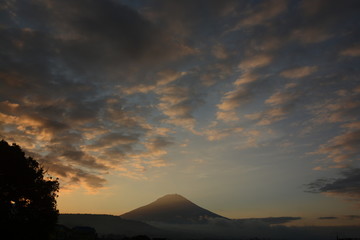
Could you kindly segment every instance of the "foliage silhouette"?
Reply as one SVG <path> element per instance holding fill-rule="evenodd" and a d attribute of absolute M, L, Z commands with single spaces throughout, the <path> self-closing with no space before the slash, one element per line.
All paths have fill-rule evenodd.
<path fill-rule="evenodd" d="M 41 165 L 37 161 L 30 157 L 26 157 L 25 154 L 19 146 L 14 143 L 11 147 L 6 141 L 2 140 L 0 142 L 0 227 L 3 236 L 11 236 L 7 239 L 37 239 L 41 240 L 49 239 L 57 221 L 58 213 L 56 205 L 56 199 L 59 188 L 59 184 L 57 180 L 43 178 L 46 173 Z"/>

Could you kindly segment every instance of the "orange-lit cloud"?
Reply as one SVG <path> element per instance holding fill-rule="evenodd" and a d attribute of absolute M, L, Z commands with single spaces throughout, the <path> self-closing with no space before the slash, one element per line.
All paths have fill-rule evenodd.
<path fill-rule="evenodd" d="M 194 131 L 196 121 L 192 115 L 193 109 L 195 106 L 191 102 L 191 91 L 189 88 L 185 87 L 172 86 L 168 86 L 158 89 L 157 93 L 159 97 L 159 102 L 157 107 L 162 113 L 168 117 L 168 119 L 164 120 L 165 122 L 179 126 L 183 127 L 191 131 Z"/>
<path fill-rule="evenodd" d="M 209 141 L 216 141 L 221 140 L 233 134 L 237 134 L 243 131 L 244 129 L 239 127 L 235 127 L 233 128 L 229 128 L 217 129 L 215 128 L 204 131 L 204 135 L 206 136 Z"/>
<path fill-rule="evenodd" d="M 182 76 L 186 75 L 186 73 L 184 72 L 177 72 L 170 70 L 163 70 L 165 71 L 158 72 L 156 76 L 156 80 L 154 85 L 150 85 L 140 84 L 130 87 L 126 88 L 123 88 L 122 91 L 126 94 L 142 93 L 145 94 L 151 91 L 155 91 L 157 88 L 168 84 L 176 80 Z"/>
<path fill-rule="evenodd" d="M 273 59 L 273 57 L 269 55 L 256 55 L 245 59 L 239 63 L 238 67 L 241 69 L 246 70 L 250 70 L 256 68 L 262 67 L 267 65 L 270 64 Z"/>
<path fill-rule="evenodd" d="M 299 95 L 298 93 L 284 92 L 279 91 L 275 93 L 267 99 L 265 101 L 266 104 L 273 105 L 283 105 L 288 103 L 299 97 Z"/>
<path fill-rule="evenodd" d="M 360 46 L 352 46 L 354 47 L 347 48 L 341 51 L 340 54 L 340 55 L 345 56 L 356 57 L 360 56 Z"/>
<path fill-rule="evenodd" d="M 227 92 L 224 96 L 221 103 L 217 105 L 219 109 L 225 111 L 229 111 L 234 109 L 240 106 L 244 101 L 248 100 L 251 94 L 248 90 L 249 89 L 241 88 L 240 87 L 232 91 Z"/>
<path fill-rule="evenodd" d="M 303 66 L 305 67 L 300 67 L 286 70 L 281 72 L 280 74 L 282 77 L 289 78 L 302 78 L 307 76 L 313 73 L 318 70 L 317 66 Z"/>
<path fill-rule="evenodd" d="M 257 79 L 258 81 L 259 76 L 256 74 L 249 72 L 245 72 L 245 73 L 241 75 L 241 77 L 237 79 L 234 83 L 235 86 L 239 86 L 245 84 L 251 83 L 256 81 Z"/>
<path fill-rule="evenodd" d="M 237 112 L 231 111 L 224 112 L 220 111 L 216 113 L 216 118 L 219 120 L 226 122 L 234 122 L 239 121 L 239 118 L 236 113 Z"/>
<path fill-rule="evenodd" d="M 216 58 L 220 59 L 224 59 L 228 58 L 228 54 L 224 46 L 220 44 L 216 44 L 218 45 L 214 45 L 212 49 L 212 53 Z"/>
<path fill-rule="evenodd" d="M 354 161 L 360 160 L 357 157 L 359 144 L 358 143 L 360 140 L 360 129 L 355 129 L 353 130 L 349 130 L 342 134 L 332 138 L 327 143 L 320 146 L 316 153 L 326 155 L 329 160 L 336 164 L 346 163 L 350 163 Z M 339 166 L 347 166 L 343 164 Z"/>
<path fill-rule="evenodd" d="M 254 10 L 247 12 L 244 19 L 243 19 L 235 26 L 231 29 L 231 31 L 235 31 L 240 29 L 243 27 L 250 27 L 255 25 L 264 24 L 266 23 L 266 21 L 277 16 L 286 10 L 287 6 L 287 2 L 285 1 L 267 1 L 257 5 L 257 6 Z"/>

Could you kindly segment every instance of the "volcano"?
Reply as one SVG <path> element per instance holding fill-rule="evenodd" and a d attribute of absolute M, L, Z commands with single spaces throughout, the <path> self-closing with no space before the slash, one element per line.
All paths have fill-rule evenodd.
<path fill-rule="evenodd" d="M 200 207 L 182 196 L 177 194 L 170 194 L 164 196 L 149 204 L 138 208 L 124 214 L 120 216 L 125 219 L 141 221 L 148 222 L 160 222 L 174 224 L 183 224 L 202 223 L 206 223 L 209 219 L 214 218 L 219 218 L 226 219 L 225 217 L 221 216 L 210 211 Z"/>

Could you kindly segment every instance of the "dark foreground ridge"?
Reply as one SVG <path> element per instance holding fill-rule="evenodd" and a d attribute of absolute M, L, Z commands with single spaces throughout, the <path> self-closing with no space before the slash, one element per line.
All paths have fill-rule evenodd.
<path fill-rule="evenodd" d="M 102 235 L 111 234 L 116 234 L 127 235 L 131 236 L 141 234 L 152 235 L 156 235 L 163 231 L 158 229 L 145 223 L 137 221 L 123 219 L 118 216 L 109 215 L 87 214 L 60 214 L 58 223 L 66 226 L 71 228 L 81 226 L 86 226 L 94 228 L 98 234 Z"/>
<path fill-rule="evenodd" d="M 182 224 L 201 223 L 206 223 L 210 219 L 218 218 L 225 219 L 225 217 L 221 216 L 203 208 L 195 204 L 184 197 L 178 194 L 168 194 L 147 205 L 140 207 L 122 215 L 121 214 L 121 218 L 128 219 L 149 222 L 158 222 Z"/>

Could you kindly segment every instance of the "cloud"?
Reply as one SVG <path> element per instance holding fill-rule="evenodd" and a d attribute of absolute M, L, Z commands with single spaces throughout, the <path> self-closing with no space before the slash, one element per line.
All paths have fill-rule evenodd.
<path fill-rule="evenodd" d="M 216 58 L 220 59 L 224 59 L 228 58 L 229 55 L 228 54 L 225 48 L 222 44 L 218 44 L 214 45 L 212 49 L 212 53 Z"/>
<path fill-rule="evenodd" d="M 233 74 L 232 66 L 231 64 L 217 63 L 216 64 L 212 64 L 208 65 L 204 70 L 203 68 L 200 74 L 200 79 L 203 86 L 209 87 L 214 85 L 222 80 L 223 81 Z"/>
<path fill-rule="evenodd" d="M 244 132 L 243 135 L 247 137 L 245 144 L 243 144 L 237 147 L 236 149 L 245 149 L 249 148 L 258 147 L 259 145 L 259 141 L 261 138 L 261 137 L 265 135 L 264 132 L 260 132 L 259 130 L 248 130 Z"/>
<path fill-rule="evenodd" d="M 289 111 L 290 110 L 286 107 L 275 107 L 263 111 L 250 114 L 246 114 L 245 117 L 246 118 L 248 119 L 257 121 L 257 123 L 256 124 L 261 126 L 268 125 L 272 124 L 281 120 L 285 119 L 287 114 Z"/>
<path fill-rule="evenodd" d="M 226 13 L 232 13 L 238 5 L 236 1 L 232 1 L 222 2 L 216 1 L 196 2 L 191 1 L 187 2 L 159 1 L 156 5 L 152 4 L 146 4 L 146 8 L 141 10 L 147 18 L 157 22 L 160 22 L 166 26 L 166 28 L 173 32 L 175 36 L 179 39 L 185 38 L 191 36 L 197 38 L 201 38 L 201 28 L 206 24 L 213 24 L 214 27 L 218 18 L 227 17 Z M 200 8 L 204 11 L 199 12 Z"/>
<path fill-rule="evenodd" d="M 122 92 L 129 95 L 137 93 L 141 93 L 145 94 L 151 91 L 156 91 L 157 88 L 164 86 L 175 81 L 180 78 L 187 74 L 184 72 L 177 72 L 173 70 L 164 70 L 159 72 L 158 72 L 155 77 L 155 84 L 151 85 L 140 84 L 129 87 L 125 87 L 125 88 L 120 86 Z"/>
<path fill-rule="evenodd" d="M 196 88 L 192 89 L 185 79 L 183 86 L 176 86 L 181 78 L 187 74 L 183 71 L 174 70 L 169 65 L 185 56 L 199 54 L 198 50 L 188 45 L 188 41 L 184 38 L 175 37 L 175 31 L 136 10 L 118 2 L 104 1 L 82 0 L 76 3 L 72 1 L 40 1 L 35 4 L 16 0 L 9 10 L 14 12 L 18 22 L 23 22 L 26 28 L 20 29 L 10 19 L 9 28 L 0 29 L 6 37 L 1 40 L 2 46 L 9 46 L 2 57 L 6 59 L 1 69 L 1 93 L 5 101 L 1 104 L 2 121 L 7 127 L 1 129 L 1 135 L 14 140 L 29 151 L 43 153 L 38 157 L 55 160 L 57 165 L 44 160 L 52 174 L 60 173 L 69 187 L 71 181 L 91 188 L 102 187 L 105 183 L 106 174 L 111 170 L 134 176 L 138 176 L 149 167 L 163 167 L 168 165 L 165 159 L 159 159 L 167 154 L 166 148 L 173 142 L 166 137 L 175 131 L 159 125 L 173 124 L 193 130 L 196 122 L 192 114 L 200 99 Z M 154 125 L 148 123 L 147 115 L 159 109 L 166 117 Z M 149 94 L 155 94 L 154 98 L 144 104 L 138 101 L 141 97 L 135 93 Z M 175 25 L 176 17 L 183 18 L 175 15 L 164 22 Z M 221 47 L 215 50 L 217 57 L 224 58 Z M 222 4 L 213 4 L 220 7 L 215 9 L 220 11 Z M 123 91 L 127 96 L 119 94 L 118 90 Z M 187 15 L 187 8 L 182 14 Z"/>
<path fill-rule="evenodd" d="M 300 217 L 270 217 L 266 218 L 257 218 L 241 219 L 237 220 L 240 221 L 256 221 L 263 222 L 267 224 L 273 225 L 274 224 L 282 224 L 287 223 L 293 221 L 299 220 L 302 218 Z"/>
<path fill-rule="evenodd" d="M 299 2 L 298 9 L 299 18 L 295 17 L 291 17 L 293 21 L 293 26 L 288 33 L 287 39 L 290 44 L 300 44 L 307 48 L 312 48 L 311 44 L 320 48 L 333 39 L 337 39 L 341 36 L 347 35 L 348 31 L 352 32 L 352 19 L 356 14 L 354 9 L 359 7 L 359 3 L 355 1 L 348 1 L 345 3 L 340 3 L 335 1 L 331 2 L 320 0 L 308 1 L 310 0 L 304 0 Z M 348 44 L 340 41 L 337 45 L 336 49 L 342 48 L 341 44 L 348 45 Z M 342 24 L 338 23 L 342 22 Z"/>
<path fill-rule="evenodd" d="M 257 37 L 252 38 L 250 44 L 251 48 L 260 52 L 271 52 L 276 50 L 282 47 L 286 42 L 286 41 L 279 36 L 275 36 L 273 34 L 266 36 L 262 36 L 261 38 Z"/>
<path fill-rule="evenodd" d="M 191 131 L 194 131 L 195 123 L 195 119 L 192 115 L 193 110 L 199 102 L 199 100 L 195 98 L 195 94 L 189 87 L 185 87 L 172 85 L 161 88 L 156 92 L 159 97 L 159 102 L 156 107 L 168 118 L 163 121 L 168 123 L 183 127 Z"/>
<path fill-rule="evenodd" d="M 158 134 L 165 135 L 165 131 L 155 132 L 145 118 L 147 106 L 141 107 L 118 93 L 119 85 L 130 95 L 138 92 L 147 93 L 172 83 L 183 76 L 184 72 L 162 68 L 150 74 L 149 68 L 172 62 L 197 52 L 183 41 L 174 38 L 168 30 L 144 17 L 140 12 L 118 2 L 108 1 L 81 0 L 77 2 L 71 1 L 26 1 L 16 0 L 3 9 L 0 46 L 1 44 L 0 91 L 0 134 L 4 139 L 18 143 L 30 154 L 35 155 L 40 159 L 51 174 L 60 175 L 62 183 L 68 186 L 80 185 L 90 189 L 103 187 L 106 182 L 105 175 L 114 169 L 130 171 L 131 165 L 126 165 L 134 153 L 135 146 L 147 153 L 155 150 L 153 138 Z M 144 72 L 149 73 L 148 81 L 143 81 Z M 152 165 L 163 166 L 167 163 L 158 161 Z M 151 131 L 152 138 L 148 138 Z"/>
<path fill-rule="evenodd" d="M 173 133 L 175 133 L 175 131 L 170 128 L 162 127 L 154 127 L 150 129 L 152 130 L 148 132 L 148 136 L 159 136 L 166 137 Z"/>
<path fill-rule="evenodd" d="M 311 106 L 309 108 L 315 116 L 313 121 L 319 123 L 325 123 L 356 122 L 358 118 L 358 113 L 360 109 L 360 103 L 358 99 L 359 93 L 356 86 L 351 90 L 339 90 L 336 92 L 337 96 L 329 98 Z"/>
<path fill-rule="evenodd" d="M 153 138 L 148 141 L 145 146 L 151 151 L 154 152 L 156 152 L 163 148 L 173 144 L 173 143 L 169 138 L 163 137 L 155 137 L 157 138 Z"/>
<path fill-rule="evenodd" d="M 103 170 L 107 170 L 108 168 L 107 166 L 97 161 L 96 158 L 84 152 L 85 151 L 78 150 L 74 148 L 75 149 L 69 149 L 63 150 L 60 157 L 65 157 L 68 161 L 79 165 L 83 167 L 86 167 L 92 169 Z M 71 148 L 71 146 L 68 147 Z"/>
<path fill-rule="evenodd" d="M 305 14 L 309 15 L 313 15 L 321 11 L 322 7 L 325 7 L 327 3 L 323 0 L 316 0 L 312 1 L 308 0 L 305 0 L 301 2 L 301 7 Z"/>
<path fill-rule="evenodd" d="M 171 165 L 171 164 L 161 158 L 168 153 L 167 152 L 166 148 L 174 144 L 172 137 L 162 136 L 158 136 L 156 137 L 152 137 L 142 144 L 145 150 L 141 151 L 137 151 L 129 152 L 127 155 L 126 161 L 122 164 L 123 169 L 120 169 L 120 175 L 127 176 L 136 179 L 147 179 L 144 173 L 147 169 L 155 167 L 155 168 L 164 167 Z"/>
<path fill-rule="evenodd" d="M 341 134 L 330 139 L 327 143 L 320 145 L 318 149 L 313 154 L 319 154 L 326 155 L 326 158 L 337 165 L 331 167 L 343 168 L 346 167 L 353 162 L 357 161 L 358 159 L 360 143 L 360 132 L 359 125 L 356 121 L 356 123 L 345 124 L 343 127 L 347 130 Z"/>
<path fill-rule="evenodd" d="M 287 113 L 286 109 L 284 108 L 274 108 L 267 110 L 262 114 L 262 117 L 261 120 L 256 124 L 261 125 L 269 125 L 284 119 Z"/>
<path fill-rule="evenodd" d="M 236 239 L 286 239 L 294 239 L 298 240 L 305 239 L 314 240 L 319 239 L 323 240 L 330 239 L 335 236 L 333 231 L 340 232 L 353 232 L 357 235 L 358 231 L 356 226 L 352 227 L 316 227 L 312 226 L 308 227 L 289 227 L 281 225 L 293 221 L 301 220 L 301 217 L 271 217 L 267 218 L 241 219 L 232 220 L 216 218 L 212 219 L 208 219 L 208 223 L 204 224 L 168 224 L 157 222 L 151 222 L 152 225 L 158 228 L 165 229 L 171 232 L 183 232 L 187 238 L 196 236 L 196 238 Z M 172 238 L 176 236 L 168 236 Z"/>
<path fill-rule="evenodd" d="M 128 136 L 121 133 L 118 133 L 114 132 L 112 133 L 108 133 L 99 137 L 90 145 L 87 146 L 87 148 L 97 150 L 95 149 L 100 149 L 104 147 L 109 147 L 119 145 L 126 145 L 136 143 L 138 140 L 136 136 Z"/>
<path fill-rule="evenodd" d="M 321 159 L 322 164 L 318 166 L 314 169 L 341 168 L 346 168 L 355 164 L 359 159 L 359 137 L 360 125 L 358 120 L 359 114 L 360 104 L 358 100 L 358 93 L 355 86 L 354 88 L 350 90 L 340 89 L 335 92 L 336 96 L 326 99 L 319 103 L 314 105 L 309 108 L 314 116 L 311 120 L 312 124 L 315 126 L 326 124 L 337 124 L 339 128 L 339 132 L 333 135 L 324 143 L 319 146 L 312 154 L 322 155 L 326 158 Z"/>
<path fill-rule="evenodd" d="M 79 168 L 74 167 L 70 165 L 61 163 L 62 162 L 54 158 L 50 160 L 48 158 L 39 160 L 44 165 L 46 170 L 48 170 L 52 173 L 60 176 L 61 182 L 61 189 L 66 191 L 71 190 L 77 187 L 82 186 L 86 188 L 90 191 L 94 191 L 94 189 L 102 188 L 108 181 L 103 177 L 98 175 L 98 173 L 91 173 L 86 171 Z"/>
<path fill-rule="evenodd" d="M 240 86 L 242 85 L 251 83 L 256 81 L 257 79 L 258 81 L 259 75 L 249 72 L 246 72 L 242 74 L 234 83 L 235 86 Z"/>
<path fill-rule="evenodd" d="M 308 184 L 307 185 L 309 192 L 316 193 L 323 193 L 332 196 L 337 196 L 349 200 L 356 201 L 360 201 L 360 168 L 349 168 L 351 169 L 343 170 L 341 173 L 342 176 L 337 178 L 324 178 L 318 179 Z"/>
<path fill-rule="evenodd" d="M 226 122 L 234 122 L 239 121 L 239 117 L 237 116 L 236 112 L 232 111 L 224 112 L 220 111 L 216 113 L 216 118 L 219 120 Z"/>
<path fill-rule="evenodd" d="M 282 13 L 287 9 L 287 2 L 285 1 L 266 1 L 253 6 L 253 8 L 249 8 L 248 11 L 245 11 L 245 17 L 233 27 L 230 31 L 235 31 L 245 27 L 250 27 L 255 26 L 261 24 L 266 24 L 268 20 L 269 20 L 276 17 Z"/>
<path fill-rule="evenodd" d="M 317 219 L 322 220 L 333 220 L 338 219 L 338 217 L 334 217 L 328 216 L 330 217 L 320 217 Z"/>
<path fill-rule="evenodd" d="M 300 5 L 300 8 L 306 16 L 311 17 L 324 18 L 322 19 L 328 20 L 328 18 L 337 18 L 344 15 L 344 14 L 348 14 L 356 11 L 352 8 L 355 8 L 360 4 L 356 1 L 351 1 L 344 3 L 333 2 L 329 2 L 325 0 L 303 0 Z M 335 17 L 334 13 L 338 13 Z"/>
<path fill-rule="evenodd" d="M 223 139 L 234 134 L 237 134 L 243 131 L 245 129 L 238 127 L 233 127 L 233 128 L 211 129 L 204 130 L 203 133 L 207 138 L 210 141 L 218 141 Z"/>
<path fill-rule="evenodd" d="M 272 105 L 274 106 L 279 105 L 283 105 L 291 103 L 293 101 L 299 97 L 299 95 L 298 93 L 288 92 L 284 92 L 278 91 L 267 99 L 265 101 L 266 104 Z"/>
<path fill-rule="evenodd" d="M 95 189 L 103 187 L 106 182 L 107 181 L 103 178 L 97 175 L 82 171 L 79 171 L 78 169 L 78 171 L 75 178 L 78 178 L 83 179 L 83 180 L 86 184 L 88 186 L 92 189 Z M 74 177 L 72 180 L 74 181 Z"/>
<path fill-rule="evenodd" d="M 247 85 L 252 83 L 258 80 L 259 76 L 250 72 L 244 72 L 238 79 L 233 82 L 234 90 L 229 91 L 225 93 L 220 102 L 217 106 L 219 110 L 216 114 L 217 119 L 226 122 L 230 122 L 239 120 L 234 110 L 242 104 L 250 100 L 253 94 L 252 93 L 251 88 Z M 249 65 L 246 62 L 245 65 Z"/>
<path fill-rule="evenodd" d="M 298 3 L 283 1 L 178 1 L 141 2 L 135 5 L 131 1 L 93 0 L 66 1 L 42 0 L 15 0 L 6 2 L 1 14 L 0 43 L 0 136 L 17 143 L 33 154 L 39 153 L 38 157 L 49 167 L 49 172 L 62 176 L 62 181 L 92 188 L 105 186 L 108 172 L 144 179 L 148 168 L 168 166 L 168 151 L 175 143 L 174 134 L 184 128 L 211 141 L 221 140 L 236 135 L 247 138 L 249 146 L 256 146 L 258 137 L 251 124 L 261 128 L 291 116 L 294 108 L 300 117 L 302 109 L 307 109 L 315 116 L 309 121 L 315 125 L 332 124 L 341 127 L 319 147 L 319 154 L 337 161 L 343 166 L 355 160 L 355 147 L 359 105 L 356 93 L 360 93 L 352 63 L 357 55 L 357 45 L 354 45 L 356 8 L 354 2 L 338 3 L 323 1 L 302 1 Z M 237 124 L 241 119 L 249 122 L 249 130 L 240 130 Z M 218 120 L 218 125 L 206 128 L 201 125 Z M 316 81 L 299 81 L 316 74 Z M 306 108 L 303 102 L 311 102 L 312 108 Z M 332 99 L 331 93 L 338 94 Z M 224 34 L 225 29 L 233 29 Z M 205 132 L 197 132 L 197 127 Z M 348 74 L 355 77 L 347 79 Z"/>
<path fill-rule="evenodd" d="M 360 219 L 360 215 L 347 215 L 344 217 L 350 220 Z"/>
<path fill-rule="evenodd" d="M 312 44 L 322 42 L 329 39 L 333 37 L 333 35 L 328 32 L 323 28 L 325 27 L 314 26 L 316 27 L 307 27 L 293 30 L 293 31 L 290 38 L 303 43 L 304 44 Z"/>
<path fill-rule="evenodd" d="M 169 60 L 193 53 L 189 51 L 190 47 L 185 46 L 181 43 L 172 41 L 168 37 L 166 31 L 156 26 L 142 16 L 136 11 L 125 5 L 120 4 L 116 2 L 106 0 L 101 2 L 90 0 L 82 0 L 78 2 L 69 1 L 53 2 L 47 6 L 49 11 L 53 12 L 53 18 L 50 19 L 58 31 L 56 37 L 65 42 L 63 50 L 67 61 L 71 63 L 78 64 L 85 60 L 88 64 L 93 63 L 94 67 L 106 69 L 105 63 L 111 65 L 120 64 L 129 66 L 133 62 L 152 65 L 166 59 Z M 94 64 L 100 64 L 98 67 Z"/>
<path fill-rule="evenodd" d="M 16 110 L 19 106 L 19 104 L 9 102 L 7 99 L 6 101 L 4 101 L 0 102 L 0 111 L 4 113 L 12 113 L 16 111 Z"/>
<path fill-rule="evenodd" d="M 251 93 L 248 89 L 240 87 L 234 90 L 227 92 L 222 99 L 221 103 L 216 106 L 221 110 L 225 111 L 229 111 L 234 109 L 238 107 L 244 102 L 250 99 L 251 95 Z"/>
<path fill-rule="evenodd" d="M 99 77 L 103 80 L 123 78 L 128 73 L 133 73 L 140 64 L 145 68 L 167 61 L 172 61 L 194 52 L 189 51 L 190 47 L 172 38 L 169 32 L 146 19 L 135 10 L 117 2 L 107 0 L 99 2 L 92 0 L 82 0 L 77 2 L 69 1 L 38 1 L 37 3 L 20 1 L 15 1 L 7 10 L 14 13 L 14 19 L 10 24 L 9 28 L 3 28 L 3 33 L 6 37 L 1 44 L 12 45 L 13 39 L 23 42 L 22 52 L 18 51 L 16 46 L 10 47 L 23 57 L 30 57 L 32 53 L 38 52 L 37 57 L 33 62 L 43 61 L 47 67 L 51 67 L 53 73 L 65 72 L 69 75 L 77 74 L 79 79 L 87 76 L 93 80 Z M 12 28 L 17 20 L 25 25 L 23 29 Z M 45 62 L 50 57 L 53 61 Z M 47 73 L 44 70 L 38 73 Z M 25 83 L 29 81 L 21 81 Z"/>
<path fill-rule="evenodd" d="M 273 57 L 269 55 L 260 54 L 262 55 L 257 55 L 247 58 L 243 60 L 239 63 L 238 67 L 243 70 L 251 70 L 251 69 L 263 67 L 271 63 L 273 59 Z"/>
<path fill-rule="evenodd" d="M 340 51 L 340 55 L 345 56 L 353 57 L 357 57 L 360 56 L 360 45 L 356 46 L 354 46 L 349 48 L 343 49 L 345 50 Z"/>
<path fill-rule="evenodd" d="M 298 78 L 302 78 L 308 76 L 316 71 L 317 71 L 318 67 L 316 66 L 303 66 L 305 67 L 300 67 L 286 70 L 281 72 L 280 75 L 281 76 L 287 78 L 293 79 Z"/>

